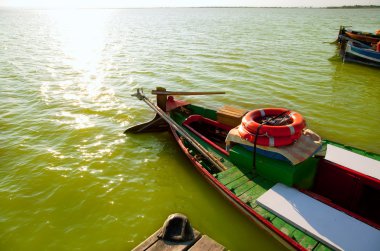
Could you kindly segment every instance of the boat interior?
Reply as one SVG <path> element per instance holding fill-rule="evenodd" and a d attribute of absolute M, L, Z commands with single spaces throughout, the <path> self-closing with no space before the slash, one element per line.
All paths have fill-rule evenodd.
<path fill-rule="evenodd" d="M 380 230 L 380 180 L 333 162 L 322 157 L 311 156 L 311 158 L 317 159 L 316 170 L 311 187 L 307 189 L 300 188 L 295 185 L 294 187 L 303 193 L 317 200 L 364 222 Z M 234 127 L 200 115 L 190 115 L 182 124 L 209 145 L 225 156 L 229 156 L 229 151 L 226 150 L 226 145 L 225 140 L 228 132 Z"/>

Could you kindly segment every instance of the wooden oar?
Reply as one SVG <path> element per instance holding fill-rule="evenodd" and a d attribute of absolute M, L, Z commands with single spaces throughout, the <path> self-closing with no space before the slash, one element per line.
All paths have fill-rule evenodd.
<path fill-rule="evenodd" d="M 215 91 L 209 92 L 192 92 L 174 91 L 164 91 L 152 90 L 152 94 L 159 95 L 206 95 L 221 94 L 225 94 L 225 92 L 219 92 Z"/>
<path fill-rule="evenodd" d="M 182 136 L 209 161 L 220 171 L 223 171 L 227 169 L 220 161 L 220 160 L 213 155 L 211 153 L 195 140 L 194 140 L 190 134 L 181 127 L 177 125 L 177 123 L 159 107 L 153 103 L 143 94 L 142 89 L 137 89 L 137 90 L 136 94 L 131 95 L 136 97 L 140 100 L 142 100 L 150 107 L 160 116 L 172 127 Z"/>

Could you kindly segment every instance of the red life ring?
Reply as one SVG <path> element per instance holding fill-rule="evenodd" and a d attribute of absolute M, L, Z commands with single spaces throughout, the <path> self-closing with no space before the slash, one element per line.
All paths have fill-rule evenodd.
<path fill-rule="evenodd" d="M 247 131 L 251 133 L 255 134 L 259 126 L 261 126 L 259 133 L 262 134 L 266 134 L 273 137 L 287 137 L 295 135 L 300 134 L 304 128 L 305 128 L 306 124 L 301 114 L 282 108 L 266 108 L 264 109 L 260 109 L 249 112 L 244 116 L 242 120 L 242 124 Z M 277 116 L 282 114 L 290 116 L 291 123 L 286 125 L 282 125 L 276 126 L 261 124 L 263 118 L 270 116 Z"/>
<path fill-rule="evenodd" d="M 258 145 L 274 147 L 289 145 L 291 144 L 301 136 L 301 132 L 298 133 L 293 135 L 289 137 L 273 137 L 265 135 L 259 135 L 257 139 L 257 143 Z M 242 124 L 238 127 L 238 129 L 239 135 L 244 139 L 252 143 L 255 143 L 255 134 L 253 134 L 247 131 Z"/>

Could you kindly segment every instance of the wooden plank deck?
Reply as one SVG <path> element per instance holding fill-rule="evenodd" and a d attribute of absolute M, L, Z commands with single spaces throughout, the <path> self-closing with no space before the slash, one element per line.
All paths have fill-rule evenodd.
<path fill-rule="evenodd" d="M 262 177 L 253 175 L 252 173 L 243 172 L 236 167 L 234 167 L 222 172 L 214 175 L 218 180 L 250 207 L 261 216 L 269 221 L 282 232 L 290 237 L 297 242 L 307 250 L 315 250 L 322 251 L 331 249 L 294 226 L 286 222 L 279 217 L 260 206 L 256 202 L 257 199 L 276 184 Z"/>
<path fill-rule="evenodd" d="M 143 251 L 166 250 L 175 251 L 186 250 L 195 243 L 201 238 L 201 236 L 200 232 L 194 229 L 193 228 L 194 234 L 194 239 L 190 241 L 177 243 L 178 242 L 174 242 L 166 241 L 162 239 L 158 238 L 160 231 L 161 233 L 161 228 L 158 230 L 143 242 L 133 249 L 133 251 Z"/>
<path fill-rule="evenodd" d="M 208 236 L 207 235 L 203 235 L 189 250 L 190 251 L 222 251 L 226 250 L 226 248 L 212 239 Z"/>
<path fill-rule="evenodd" d="M 159 229 L 144 241 L 134 248 L 133 251 L 182 251 L 186 250 L 193 251 L 205 251 L 210 250 L 222 251 L 227 250 L 225 247 L 206 235 L 202 235 L 197 229 L 192 228 L 194 236 L 194 238 L 188 241 L 171 241 L 163 239 L 161 236 L 162 229 L 164 228 L 165 225 Z"/>

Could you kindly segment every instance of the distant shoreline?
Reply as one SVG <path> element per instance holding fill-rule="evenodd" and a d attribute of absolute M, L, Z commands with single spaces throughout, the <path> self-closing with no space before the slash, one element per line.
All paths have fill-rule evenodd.
<path fill-rule="evenodd" d="M 164 7 L 129 7 L 115 8 L 117 7 L 91 8 L 82 7 L 80 8 L 71 7 L 63 8 L 53 8 L 33 7 L 4 7 L 0 6 L 0 10 L 54 10 L 61 9 L 65 10 L 76 9 L 90 9 L 88 10 L 95 9 L 163 9 L 186 8 L 205 8 L 203 9 L 212 8 L 221 8 L 225 9 L 230 8 L 241 8 L 264 9 L 375 9 L 380 8 L 380 5 L 355 5 L 349 6 L 351 5 L 345 6 L 338 6 L 316 7 L 299 7 L 295 6 L 291 7 L 264 7 L 242 6 L 198 6 L 190 7 L 182 6 L 184 7 L 176 6 L 178 7 L 173 6 L 173 7 L 168 6 Z"/>
<path fill-rule="evenodd" d="M 356 5 L 352 6 L 348 6 L 332 7 L 325 7 L 323 8 L 330 9 L 354 9 L 369 8 L 380 8 L 380 5 Z"/>

